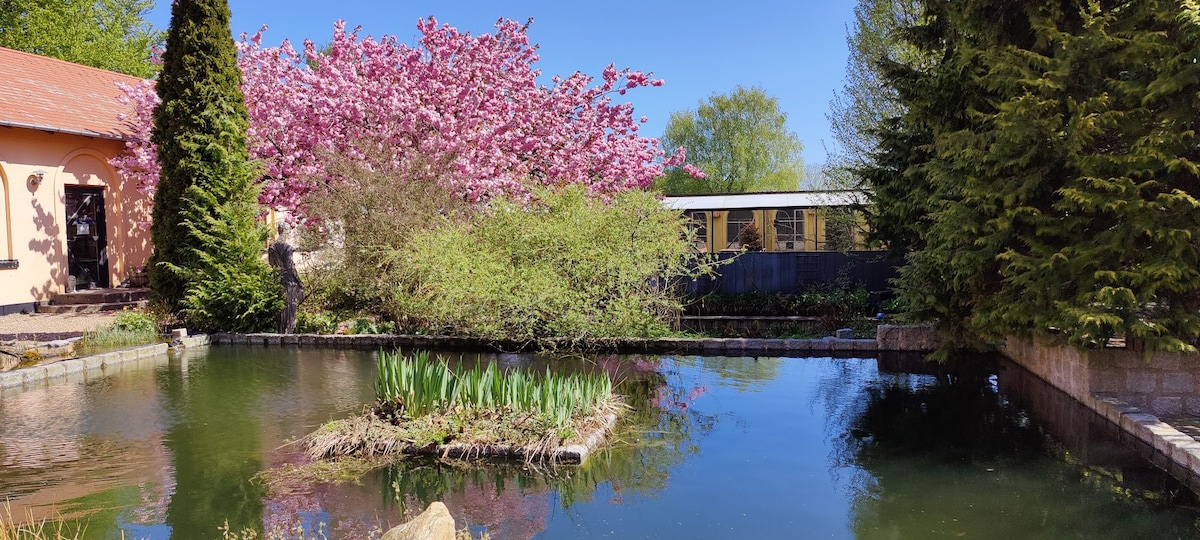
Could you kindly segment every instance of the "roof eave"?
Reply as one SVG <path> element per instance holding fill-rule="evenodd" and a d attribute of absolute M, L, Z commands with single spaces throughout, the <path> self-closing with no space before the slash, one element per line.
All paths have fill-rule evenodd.
<path fill-rule="evenodd" d="M 58 133 L 81 136 L 121 141 L 127 140 L 127 136 L 122 133 L 105 133 L 86 130 L 78 130 L 45 125 L 6 121 L 0 120 L 0 127 L 7 127 L 28 129 L 54 133 Z"/>

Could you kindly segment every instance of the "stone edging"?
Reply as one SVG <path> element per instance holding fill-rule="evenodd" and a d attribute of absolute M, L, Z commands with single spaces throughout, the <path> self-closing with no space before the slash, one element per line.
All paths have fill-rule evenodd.
<path fill-rule="evenodd" d="M 1126 440 L 1131 436 L 1140 456 L 1151 462 L 1200 494 L 1200 442 L 1151 414 L 1111 396 L 1092 395 L 1084 404 L 1119 428 Z"/>
<path fill-rule="evenodd" d="M 620 353 L 654 353 L 752 355 L 766 354 L 787 355 L 792 354 L 808 356 L 814 353 L 833 353 L 876 352 L 880 350 L 876 339 L 840 339 L 829 337 L 820 339 L 689 338 L 626 339 L 597 342 L 589 349 Z M 336 335 L 314 334 L 235 334 L 217 333 L 210 336 L 212 344 L 264 345 L 268 346 L 289 345 L 303 345 L 362 349 L 393 348 L 423 348 L 453 350 L 459 349 L 515 351 L 528 350 L 529 343 L 498 342 L 485 339 L 455 336 L 401 335 Z"/>
<path fill-rule="evenodd" d="M 1199 387 L 1195 381 L 1200 375 L 1186 365 L 1195 358 L 1185 358 L 1179 353 L 1158 353 L 1147 359 L 1138 350 L 1098 349 L 1083 350 L 1011 336 L 999 350 L 1002 354 L 1105 419 L 1122 440 L 1134 447 L 1139 455 L 1182 482 L 1195 492 L 1200 493 L 1200 442 L 1162 420 L 1159 414 L 1169 418 L 1173 413 L 1156 410 L 1157 396 L 1167 395 L 1178 401 L 1183 396 L 1194 397 Z M 1187 386 L 1174 384 L 1177 378 L 1191 384 Z"/>
<path fill-rule="evenodd" d="M 215 344 L 302 345 L 366 349 L 407 347 L 411 348 L 460 349 L 516 351 L 529 349 L 530 343 L 508 343 L 469 337 L 410 335 L 228 334 L 219 333 L 209 336 L 203 335 L 184 337 L 171 343 L 141 346 L 85 357 L 47 363 L 0 373 L 0 389 L 15 388 L 60 379 L 72 374 L 91 371 L 168 353 L 177 349 Z M 809 356 L 816 354 L 844 355 L 890 351 L 930 350 L 923 342 L 915 348 L 906 346 L 893 337 L 872 339 L 842 339 L 828 337 L 820 339 L 687 338 L 633 339 L 594 341 L 591 348 L 599 352 L 734 355 L 780 355 Z M 890 327 L 892 333 L 922 332 L 921 327 L 881 326 L 881 330 Z M 565 340 L 563 344 L 576 344 Z"/>
<path fill-rule="evenodd" d="M 57 361 L 0 373 L 0 390 L 35 385 L 66 378 L 68 375 L 106 369 L 123 364 L 167 354 L 175 347 L 197 347 L 210 344 L 208 337 L 203 335 L 184 338 L 170 345 L 163 343 L 133 347 L 90 356 Z"/>

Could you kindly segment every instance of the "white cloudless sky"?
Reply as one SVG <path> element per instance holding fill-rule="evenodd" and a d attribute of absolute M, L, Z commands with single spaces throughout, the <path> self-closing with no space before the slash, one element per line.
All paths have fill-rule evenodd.
<path fill-rule="evenodd" d="M 233 34 L 252 33 L 266 24 L 263 45 L 274 46 L 289 38 L 297 46 L 307 38 L 321 45 L 331 39 L 334 20 L 346 20 L 348 29 L 360 25 L 362 35 L 396 35 L 402 42 L 415 43 L 417 19 L 433 15 L 438 21 L 475 34 L 490 32 L 498 18 L 535 19 L 529 30 L 530 41 L 539 45 L 539 67 L 548 84 L 550 75 L 569 75 L 577 70 L 597 78 L 608 63 L 647 72 L 666 81 L 663 87 L 638 89 L 614 98 L 634 103 L 634 117 L 645 116 L 650 120 L 640 128 L 645 136 L 661 136 L 671 111 L 695 108 L 703 98 L 742 86 L 758 86 L 777 98 L 788 119 L 788 128 L 802 140 L 806 164 L 826 162 L 825 146 L 834 147 L 826 114 L 835 90 L 842 88 L 847 54 L 846 33 L 853 17 L 854 0 L 611 0 L 604 2 L 521 0 L 377 0 L 230 0 Z M 147 19 L 158 29 L 168 28 L 171 0 L 159 0 Z"/>

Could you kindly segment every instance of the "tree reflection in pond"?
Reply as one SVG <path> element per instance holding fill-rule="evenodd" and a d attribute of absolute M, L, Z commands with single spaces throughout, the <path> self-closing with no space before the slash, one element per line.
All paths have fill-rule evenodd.
<path fill-rule="evenodd" d="M 854 465 L 861 471 L 851 483 L 851 526 L 856 539 L 992 538 L 996 539 L 1115 538 L 1142 538 L 1146 530 L 1169 531 L 1167 538 L 1193 538 L 1199 531 L 1194 513 L 1163 506 L 1159 512 L 1138 511 L 1148 503 L 1154 508 L 1156 495 L 1123 490 L 1108 476 L 1079 462 L 1030 419 L 1028 412 L 1011 404 L 997 389 L 995 375 L 971 369 L 954 374 L 882 376 L 865 389 L 866 407 L 849 420 L 835 447 L 836 461 Z"/>

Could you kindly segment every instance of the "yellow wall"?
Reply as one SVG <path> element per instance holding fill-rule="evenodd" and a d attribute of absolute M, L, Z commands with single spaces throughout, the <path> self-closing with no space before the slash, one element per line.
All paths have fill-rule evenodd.
<path fill-rule="evenodd" d="M 813 251 L 826 249 L 826 240 L 825 213 L 819 208 L 804 208 L 804 244 L 797 251 Z M 707 214 L 707 229 L 710 235 L 704 248 L 709 252 L 718 252 L 723 250 L 736 249 L 728 247 L 735 238 L 729 236 L 727 227 L 730 210 L 704 210 Z M 783 251 L 783 246 L 776 246 L 776 233 L 774 225 L 776 209 L 757 209 L 752 211 L 755 223 L 763 235 L 764 251 Z M 863 234 L 863 219 L 861 215 L 855 214 L 860 226 L 855 227 L 855 249 L 865 249 Z"/>
<path fill-rule="evenodd" d="M 0 308 L 49 300 L 53 293 L 64 291 L 67 284 L 66 228 L 65 221 L 65 187 L 74 185 L 100 187 L 104 192 L 108 244 L 109 280 L 114 286 L 127 277 L 132 266 L 144 263 L 150 254 L 149 216 L 149 197 L 137 191 L 136 185 L 119 177 L 106 160 L 124 148 L 121 141 L 45 132 L 18 128 L 0 127 L 0 259 L 15 259 L 20 265 L 15 269 L 0 269 Z M 28 181 L 29 176 L 39 170 L 44 172 L 42 183 L 36 185 Z"/>

